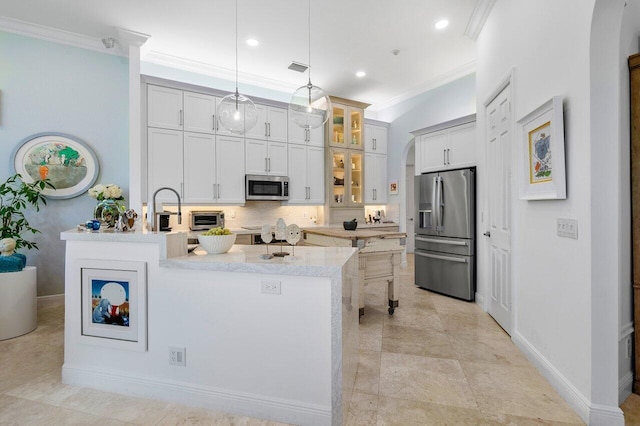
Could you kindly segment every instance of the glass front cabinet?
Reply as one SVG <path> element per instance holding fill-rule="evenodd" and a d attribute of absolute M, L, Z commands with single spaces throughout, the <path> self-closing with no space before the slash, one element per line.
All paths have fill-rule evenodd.
<path fill-rule="evenodd" d="M 341 147 L 351 149 L 363 149 L 363 141 L 364 109 L 359 107 L 346 105 L 335 102 L 332 98 L 332 115 L 329 121 L 329 129 L 327 137 L 330 146 L 337 147 Z"/>
<path fill-rule="evenodd" d="M 353 150 L 346 149 L 330 148 L 330 163 L 332 172 L 330 188 L 332 188 L 330 196 L 330 205 L 334 207 L 347 207 L 362 206 L 364 193 L 363 184 L 364 157 L 362 152 Z"/>

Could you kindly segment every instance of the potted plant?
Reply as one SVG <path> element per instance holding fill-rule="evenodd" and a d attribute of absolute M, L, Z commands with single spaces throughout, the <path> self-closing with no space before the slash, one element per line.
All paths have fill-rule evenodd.
<path fill-rule="evenodd" d="M 15 269 L 16 257 L 23 256 L 11 253 L 15 241 L 15 248 L 38 249 L 37 244 L 23 237 L 24 233 L 40 233 L 37 229 L 31 227 L 23 212 L 28 208 L 34 208 L 38 212 L 41 206 L 47 203 L 41 191 L 47 187 L 54 187 L 48 180 L 40 180 L 30 183 L 25 183 L 19 174 L 15 174 L 0 184 L 0 238 L 3 254 L 0 258 L 0 274 L 0 340 L 11 338 L 33 331 L 37 325 L 37 274 L 35 266 L 24 267 L 24 258 L 19 259 L 20 263 L 19 269 Z M 9 265 L 6 269 L 2 269 L 2 264 Z"/>
<path fill-rule="evenodd" d="M 39 180 L 29 183 L 24 182 L 20 174 L 15 174 L 7 179 L 4 183 L 0 184 L 0 216 L 1 220 L 0 233 L 0 239 L 11 238 L 15 240 L 17 249 L 24 247 L 28 249 L 38 249 L 36 242 L 28 240 L 23 237 L 23 233 L 30 233 L 35 234 L 41 232 L 30 226 L 24 214 L 24 210 L 29 206 L 34 207 L 36 211 L 40 211 L 40 205 L 46 205 L 46 200 L 41 191 L 47 187 L 55 188 L 47 179 L 43 180 Z"/>

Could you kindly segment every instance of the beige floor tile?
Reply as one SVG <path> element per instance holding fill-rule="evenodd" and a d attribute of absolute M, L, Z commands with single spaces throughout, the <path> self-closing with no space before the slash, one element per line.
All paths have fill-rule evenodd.
<path fill-rule="evenodd" d="M 385 325 L 393 325 L 409 327 L 420 329 L 428 329 L 434 331 L 443 331 L 442 324 L 437 314 L 434 310 L 426 310 L 414 309 L 409 307 L 405 309 L 403 305 L 396 309 L 394 314 L 386 316 L 384 320 Z"/>
<path fill-rule="evenodd" d="M 159 423 L 153 423 L 159 426 L 175 426 L 198 425 L 209 426 L 207 425 L 226 426 L 273 426 L 280 425 L 284 426 L 287 424 L 226 413 L 219 411 L 204 409 L 205 408 L 190 407 L 179 404 L 169 404 L 164 411 L 166 414 Z"/>
<path fill-rule="evenodd" d="M 623 409 L 625 420 L 625 424 L 630 425 L 640 425 L 640 395 L 632 393 L 624 402 L 621 406 L 622 411 Z"/>
<path fill-rule="evenodd" d="M 456 354 L 446 334 L 438 331 L 433 331 L 429 328 L 422 329 L 388 324 L 384 326 L 382 341 L 382 351 L 437 358 L 443 358 L 456 359 Z"/>
<path fill-rule="evenodd" d="M 355 390 L 362 393 L 377 395 L 379 391 L 380 373 L 381 352 L 365 351 L 361 350 L 359 353 L 359 361 L 355 385 Z"/>
<path fill-rule="evenodd" d="M 85 413 L 52 406 L 42 403 L 0 394 L 0 424 L 5 425 L 23 425 L 27 426 L 40 425 L 54 426 L 59 425 L 83 425 L 96 424 L 110 426 L 122 425 L 127 424 L 110 418 L 106 418 Z"/>
<path fill-rule="evenodd" d="M 521 426 L 538 426 L 542 425 L 557 426 L 584 425 L 582 421 L 573 423 L 545 420 L 538 418 L 532 418 L 502 414 L 483 414 L 488 425 L 498 425 Z"/>
<path fill-rule="evenodd" d="M 364 393 L 354 392 L 351 402 L 348 409 L 346 425 L 351 426 L 367 426 L 376 424 L 378 411 L 378 396 Z"/>
<path fill-rule="evenodd" d="M 439 313 L 437 315 L 441 322 L 442 328 L 445 332 L 452 333 L 467 333 L 490 332 L 502 335 L 504 334 L 504 330 L 500 328 L 494 320 L 487 313 L 479 312 L 481 313 L 473 312 L 468 313 L 456 312 L 449 312 L 445 313 Z"/>
<path fill-rule="evenodd" d="M 527 359 L 514 344 L 509 335 L 505 333 L 497 333 L 493 331 L 487 331 L 483 330 L 475 333 L 457 332 L 452 332 L 448 334 L 452 346 L 455 352 L 457 359 L 463 361 L 498 363 L 514 365 L 530 365 Z"/>
<path fill-rule="evenodd" d="M 566 403 L 532 365 L 521 366 L 487 363 L 460 361 L 479 407 L 485 414 L 503 414 L 526 417 L 535 419 L 540 418 L 544 420 L 574 423 L 581 421 L 579 417 L 570 409 Z"/>
<path fill-rule="evenodd" d="M 480 411 L 476 408 L 467 408 L 423 402 L 413 401 L 380 396 L 378 404 L 378 415 L 377 426 L 383 426 L 430 425 L 482 425 L 486 423 Z"/>
<path fill-rule="evenodd" d="M 477 408 L 473 393 L 457 360 L 421 357 L 417 356 L 382 352 L 381 356 L 380 379 L 380 395 L 385 396 L 417 401 L 428 402 L 471 408 Z"/>

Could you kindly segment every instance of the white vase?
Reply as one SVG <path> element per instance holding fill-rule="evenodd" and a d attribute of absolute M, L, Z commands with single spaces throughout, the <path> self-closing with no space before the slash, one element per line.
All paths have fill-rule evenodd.
<path fill-rule="evenodd" d="M 19 336 L 33 331 L 37 326 L 37 268 L 32 266 L 27 266 L 22 271 L 16 272 L 12 272 L 0 273 L 0 340 L 3 340 Z"/>

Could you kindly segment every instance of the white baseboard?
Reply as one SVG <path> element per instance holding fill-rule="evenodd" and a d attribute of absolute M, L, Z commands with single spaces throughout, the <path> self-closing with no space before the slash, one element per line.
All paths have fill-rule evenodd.
<path fill-rule="evenodd" d="M 620 404 L 626 400 L 632 392 L 633 386 L 634 376 L 633 371 L 628 371 L 619 382 L 619 398 L 618 400 Z"/>
<path fill-rule="evenodd" d="M 563 375 L 529 342 L 517 331 L 512 334 L 512 339 L 516 345 L 546 379 L 569 405 L 581 418 L 586 423 L 590 425 L 624 426 L 624 417 L 622 412 L 618 406 L 604 406 L 593 404 Z"/>
<path fill-rule="evenodd" d="M 57 295 L 37 296 L 37 307 L 40 308 L 56 305 L 60 305 L 64 304 L 64 294 L 55 294 Z"/>
<path fill-rule="evenodd" d="M 484 298 L 480 293 L 476 292 L 475 295 L 475 302 L 482 310 L 486 312 L 486 310 L 484 304 Z"/>
<path fill-rule="evenodd" d="M 294 424 L 315 425 L 331 425 L 331 407 L 326 407 L 302 403 L 298 401 L 266 397 L 262 395 L 235 392 L 213 387 L 147 377 L 123 375 L 118 372 L 110 371 L 96 371 L 80 367 L 75 367 L 64 364 L 62 371 L 62 383 L 71 385 L 87 387 L 104 391 L 162 400 L 263 419 Z"/>

